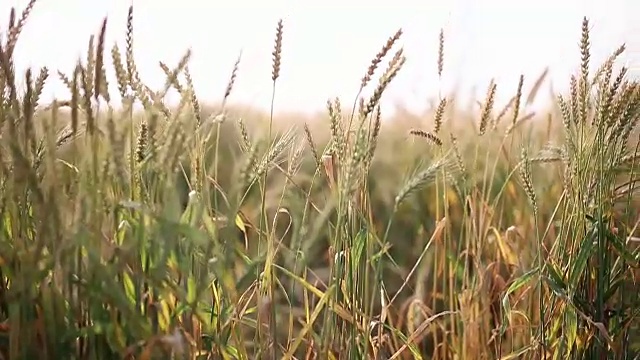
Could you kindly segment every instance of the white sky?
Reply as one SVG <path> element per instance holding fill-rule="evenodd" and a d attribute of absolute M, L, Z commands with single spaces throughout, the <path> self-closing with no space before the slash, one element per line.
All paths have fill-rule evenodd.
<path fill-rule="evenodd" d="M 525 74 L 525 85 L 530 85 L 546 66 L 551 66 L 550 76 L 557 91 L 565 86 L 570 71 L 574 71 L 579 63 L 578 45 L 582 16 L 589 16 L 592 26 L 593 60 L 599 63 L 624 41 L 628 47 L 626 58 L 640 75 L 640 26 L 636 25 L 640 11 L 640 3 L 632 0 L 555 0 L 521 1 L 507 0 L 392 1 L 363 0 L 308 2 L 285 0 L 260 1 L 256 0 L 215 1 L 197 0 L 133 0 L 136 58 L 143 81 L 156 90 L 163 84 L 164 78 L 157 62 L 161 60 L 172 68 L 189 46 L 194 52 L 190 66 L 200 100 L 219 104 L 235 60 L 242 49 L 243 53 L 238 80 L 231 100 L 268 109 L 271 97 L 271 55 L 278 18 L 284 18 L 284 48 L 281 77 L 277 86 L 276 105 L 279 110 L 314 111 L 324 109 L 327 98 L 340 96 L 345 104 L 351 104 L 369 62 L 386 40 L 400 27 L 405 31 L 401 41 L 408 59 L 406 65 L 386 95 L 387 108 L 399 102 L 410 109 L 421 110 L 428 104 L 427 99 L 456 86 L 468 97 L 474 88 L 481 99 L 492 76 L 498 83 L 498 101 L 505 101 L 514 94 L 520 72 Z M 108 15 L 108 50 L 116 40 L 123 51 L 127 9 L 132 0 L 39 0 L 18 45 L 16 65 L 21 73 L 28 66 L 48 66 L 52 71 L 50 86 L 45 89 L 45 96 L 68 97 L 66 90 L 57 79 L 56 69 L 70 74 L 78 57 L 86 58 L 85 51 L 91 33 L 97 34 L 103 17 Z M 445 30 L 445 66 L 443 83 L 439 85 L 436 66 L 438 33 L 442 26 Z M 6 30 L 10 6 L 16 6 L 21 13 L 28 0 L 0 0 L 0 26 Z M 542 89 L 543 98 L 549 92 L 547 86 Z"/>

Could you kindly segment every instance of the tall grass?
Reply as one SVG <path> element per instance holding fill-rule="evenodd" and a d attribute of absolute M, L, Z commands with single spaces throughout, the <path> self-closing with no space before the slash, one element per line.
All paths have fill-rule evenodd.
<path fill-rule="evenodd" d="M 277 112 L 277 81 L 286 64 L 286 27 L 278 22 L 273 55 L 273 102 L 268 124 L 241 117 L 227 104 L 242 64 L 240 56 L 234 65 L 220 106 L 210 109 L 196 95 L 188 66 L 190 51 L 173 67 L 159 63 L 166 76 L 165 86 L 155 92 L 140 80 L 134 59 L 133 8 L 129 9 L 124 48 L 105 44 L 106 18 L 97 37 L 91 36 L 86 58 L 76 63 L 71 74 L 57 73 L 69 89 L 69 98 L 42 105 L 40 99 L 50 69 L 15 73 L 12 54 L 35 0 L 17 17 L 14 9 L 0 45 L 0 238 L 0 357 L 7 359 L 140 359 L 163 358 L 218 359 L 539 359 L 630 359 L 640 351 L 638 284 L 637 142 L 635 129 L 640 113 L 640 86 L 615 65 L 623 46 L 596 70 L 590 64 L 588 19 L 582 25 L 580 72 L 570 77 L 571 89 L 545 117 L 528 110 L 547 73 L 532 82 L 521 76 L 514 99 L 504 109 L 494 109 L 494 98 L 500 87 L 492 81 L 479 110 L 456 109 L 454 96 L 440 96 L 429 120 L 410 123 L 400 117 L 387 127 L 379 100 L 405 63 L 400 28 L 371 60 L 350 109 L 339 99 L 329 99 L 322 129 L 312 122 L 286 127 Z M 438 75 L 445 73 L 445 33 L 439 33 Z M 168 91 L 178 91 L 182 102 L 174 109 L 162 102 Z M 108 80 L 104 65 L 110 53 L 116 77 Z"/>

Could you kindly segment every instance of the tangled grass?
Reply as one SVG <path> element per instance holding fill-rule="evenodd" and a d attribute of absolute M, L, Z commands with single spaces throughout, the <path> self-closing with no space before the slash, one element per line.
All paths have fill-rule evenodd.
<path fill-rule="evenodd" d="M 428 121 L 411 122 L 401 116 L 383 124 L 379 100 L 406 60 L 400 43 L 402 29 L 391 36 L 369 65 L 351 109 L 345 109 L 339 99 L 328 100 L 324 122 L 285 127 L 272 108 L 268 124 L 241 118 L 227 103 L 242 61 L 236 61 L 221 106 L 207 110 L 193 90 L 188 51 L 175 68 L 159 63 L 166 74 L 166 85 L 156 92 L 144 85 L 135 68 L 133 38 L 133 8 L 129 9 L 124 56 L 116 43 L 111 49 L 120 108 L 116 108 L 104 66 L 106 18 L 96 39 L 91 35 L 86 61 L 77 63 L 71 75 L 57 73 L 69 88 L 70 98 L 42 106 L 39 99 L 50 70 L 15 74 L 12 52 L 36 0 L 31 1 L 18 20 L 14 9 L 0 48 L 0 357 L 4 359 L 142 359 L 160 358 L 209 359 L 630 359 L 640 351 L 638 280 L 637 142 L 635 129 L 640 113 L 640 86 L 614 65 L 624 46 L 593 72 L 590 66 L 588 19 L 582 25 L 580 72 L 571 78 L 571 92 L 558 98 L 546 121 L 527 110 L 543 79 L 537 79 L 526 97 L 524 75 L 510 104 L 499 111 L 493 107 L 498 85 L 492 82 L 478 112 L 457 110 L 453 96 L 440 98 Z M 282 22 L 277 23 L 272 76 L 275 97 L 286 33 Z M 182 95 L 177 109 L 162 103 L 169 90 Z M 444 72 L 444 35 L 440 33 L 438 75 Z M 25 90 L 15 86 L 24 75 Z M 133 112 L 134 103 L 143 105 L 142 112 Z M 471 119 L 461 124 L 451 119 Z"/>

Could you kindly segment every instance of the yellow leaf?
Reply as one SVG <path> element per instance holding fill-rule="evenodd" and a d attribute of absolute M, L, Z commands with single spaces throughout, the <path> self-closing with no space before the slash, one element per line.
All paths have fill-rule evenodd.
<path fill-rule="evenodd" d="M 518 258 L 516 254 L 513 250 L 511 246 L 508 244 L 495 227 L 491 227 L 490 229 L 494 234 L 500 253 L 506 264 L 511 265 L 518 265 Z"/>
<path fill-rule="evenodd" d="M 235 223 L 238 228 L 244 233 L 246 234 L 246 225 L 240 214 L 241 213 L 238 213 L 235 218 Z"/>
<path fill-rule="evenodd" d="M 162 300 L 164 301 L 160 301 L 160 312 L 158 317 L 158 321 L 160 329 L 163 331 L 167 331 L 170 321 L 171 316 L 170 313 L 169 306 L 166 301 Z"/>
<path fill-rule="evenodd" d="M 509 181 L 507 185 L 507 192 L 511 198 L 516 198 L 517 194 L 516 188 L 513 182 L 511 181 Z"/>
<path fill-rule="evenodd" d="M 447 198 L 449 203 L 449 207 L 452 207 L 450 208 L 456 207 L 460 205 L 460 200 L 457 193 L 456 192 L 453 188 L 449 188 L 447 191 Z"/>

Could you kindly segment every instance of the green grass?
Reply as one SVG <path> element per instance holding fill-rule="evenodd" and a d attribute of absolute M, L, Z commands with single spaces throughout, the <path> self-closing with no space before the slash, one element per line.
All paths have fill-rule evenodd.
<path fill-rule="evenodd" d="M 51 72 L 15 74 L 12 53 L 34 0 L 19 18 L 11 12 L 11 27 L 1 36 L 0 63 L 0 357 L 6 359 L 506 359 L 630 359 L 640 353 L 638 268 L 637 133 L 635 129 L 640 113 L 640 83 L 626 79 L 614 62 L 624 48 L 616 50 L 609 61 L 594 69 L 590 64 L 588 21 L 582 23 L 579 73 L 571 77 L 571 88 L 546 115 L 528 110 L 543 80 L 521 78 L 512 102 L 504 109 L 494 109 L 494 96 L 501 86 L 491 83 L 480 109 L 457 109 L 454 96 L 438 99 L 439 106 L 416 122 L 401 113 L 387 123 L 379 103 L 386 89 L 406 60 L 399 46 L 402 30 L 391 36 L 371 63 L 352 104 L 333 99 L 327 102 L 327 116 L 297 123 L 279 115 L 277 85 L 286 32 L 278 22 L 273 57 L 273 109 L 267 116 L 227 106 L 242 59 L 235 63 L 222 105 L 211 108 L 201 103 L 192 88 L 188 51 L 175 68 L 160 63 L 168 78 L 164 89 L 151 90 L 139 79 L 134 60 L 132 7 L 128 16 L 125 49 L 103 43 L 107 20 L 96 38 L 91 35 L 87 57 L 68 75 L 57 73 L 69 88 L 69 98 L 42 105 L 38 99 Z M 162 104 L 165 93 L 176 90 L 183 100 L 175 109 Z M 117 77 L 107 80 L 103 59 L 111 55 Z M 442 32 L 437 73 L 446 72 Z M 131 110 L 137 102 L 144 111 Z"/>

